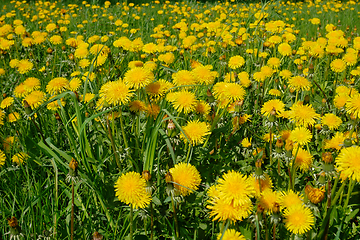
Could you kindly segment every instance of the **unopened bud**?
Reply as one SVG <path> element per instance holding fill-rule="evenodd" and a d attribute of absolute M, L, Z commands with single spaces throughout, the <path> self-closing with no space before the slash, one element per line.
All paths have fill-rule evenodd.
<path fill-rule="evenodd" d="M 325 152 L 323 153 L 322 154 L 322 161 L 326 163 L 332 163 L 333 161 L 333 157 L 331 153 L 332 152 Z"/>
<path fill-rule="evenodd" d="M 142 173 L 142 177 L 147 181 L 148 181 L 152 178 L 151 177 L 150 171 L 146 170 L 145 169 Z"/>

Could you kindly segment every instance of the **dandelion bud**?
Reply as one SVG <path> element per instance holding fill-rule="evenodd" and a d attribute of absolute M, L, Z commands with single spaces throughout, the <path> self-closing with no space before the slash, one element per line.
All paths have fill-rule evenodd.
<path fill-rule="evenodd" d="M 10 235 L 11 235 L 10 239 L 15 238 L 13 239 L 18 238 L 19 238 L 19 235 L 21 235 L 21 229 L 19 225 L 18 224 L 18 219 L 17 221 L 16 217 L 10 217 L 12 218 L 7 218 L 8 223 L 10 227 Z"/>
<path fill-rule="evenodd" d="M 149 181 L 151 179 L 151 175 L 149 171 L 148 170 L 144 170 L 142 173 L 142 177 L 147 181 Z"/>
<path fill-rule="evenodd" d="M 348 138 L 344 140 L 344 146 L 346 147 L 350 147 L 354 144 L 352 144 L 352 140 L 349 138 Z"/>
<path fill-rule="evenodd" d="M 311 63 L 310 62 L 309 69 L 309 74 L 313 74 L 314 72 L 314 65 Z"/>
<path fill-rule="evenodd" d="M 299 64 L 297 67 L 298 70 L 302 70 L 303 68 L 302 64 Z"/>
<path fill-rule="evenodd" d="M 172 176 L 170 172 L 169 172 L 165 175 L 165 179 L 166 183 L 169 183 L 173 181 Z"/>
<path fill-rule="evenodd" d="M 311 202 L 315 204 L 319 203 L 324 199 L 325 195 L 325 191 L 324 187 L 318 188 L 313 188 L 312 186 L 308 185 L 305 188 L 305 192 L 308 198 Z"/>
<path fill-rule="evenodd" d="M 30 106 L 26 100 L 23 100 L 25 111 L 26 114 L 29 115 L 32 113 L 32 110 Z"/>
<path fill-rule="evenodd" d="M 322 100 L 322 106 L 324 107 L 327 101 L 324 97 Z"/>
<path fill-rule="evenodd" d="M 77 175 L 78 163 L 73 157 L 69 164 L 69 175 L 72 177 L 76 177 Z"/>
<path fill-rule="evenodd" d="M 290 153 L 293 149 L 293 141 L 288 139 L 286 140 L 285 149 L 286 151 L 290 151 Z"/>
<path fill-rule="evenodd" d="M 170 131 L 171 130 L 175 129 L 175 125 L 173 121 L 171 120 L 169 120 L 167 127 Z"/>
<path fill-rule="evenodd" d="M 326 152 L 322 153 L 322 158 L 323 162 L 328 163 L 332 163 L 333 161 L 333 157 L 331 153 L 332 152 Z"/>
<path fill-rule="evenodd" d="M 64 51 L 66 50 L 66 46 L 63 45 L 62 48 L 63 52 Z"/>
<path fill-rule="evenodd" d="M 52 48 L 48 48 L 47 51 L 48 54 L 50 54 L 54 51 L 53 50 Z"/>
<path fill-rule="evenodd" d="M 103 234 L 102 236 L 99 232 L 95 231 L 97 232 L 94 232 L 93 236 L 93 240 L 102 240 L 103 238 Z"/>
<path fill-rule="evenodd" d="M 73 60 L 74 59 L 74 55 L 72 53 L 68 55 L 69 60 Z"/>

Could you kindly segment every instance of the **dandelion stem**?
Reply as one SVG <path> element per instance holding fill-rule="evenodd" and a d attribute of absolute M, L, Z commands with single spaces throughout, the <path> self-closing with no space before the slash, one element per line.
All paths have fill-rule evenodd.
<path fill-rule="evenodd" d="M 345 201 L 344 208 L 345 209 L 347 208 L 349 201 L 350 196 L 354 186 L 353 182 L 354 183 L 353 179 L 350 179 L 348 190 L 347 196 Z"/>
<path fill-rule="evenodd" d="M 269 146 L 270 150 L 270 166 L 271 166 L 273 162 L 272 161 L 272 127 L 270 127 L 270 131 L 269 135 L 270 139 L 269 142 L 270 140 L 270 148 Z"/>
<path fill-rule="evenodd" d="M 111 145 L 113 150 L 116 162 L 117 165 L 120 170 L 120 168 L 121 167 L 118 155 L 116 151 L 115 145 L 111 129 L 108 117 L 107 119 L 107 124 L 109 136 L 111 141 Z"/>
<path fill-rule="evenodd" d="M 290 178 L 290 189 L 293 190 L 294 190 L 295 182 L 295 177 L 296 173 L 295 169 L 296 171 L 295 163 L 298 152 L 300 148 L 300 145 L 298 145 L 296 152 L 296 153 L 292 162 L 291 171 L 291 175 L 289 176 Z"/>
<path fill-rule="evenodd" d="M 151 218 L 150 229 L 151 231 L 150 240 L 153 240 L 154 230 L 154 219 L 153 206 L 151 201 L 150 203 Z"/>
<path fill-rule="evenodd" d="M 128 143 L 126 138 L 126 134 L 125 134 L 123 122 L 122 117 L 122 111 L 120 108 L 120 112 L 119 116 L 120 120 L 120 125 L 123 137 L 125 148 L 126 149 L 128 149 Z"/>
<path fill-rule="evenodd" d="M 72 180 L 72 192 L 71 207 L 71 240 L 75 239 L 74 238 L 74 180 Z"/>
<path fill-rule="evenodd" d="M 179 230 L 177 216 L 175 204 L 174 199 L 172 193 L 171 195 L 171 199 L 173 210 L 175 225 L 175 236 L 176 234 L 175 239 L 177 240 L 179 237 Z"/>
<path fill-rule="evenodd" d="M 133 207 L 131 203 L 130 206 L 130 240 L 133 240 Z"/>

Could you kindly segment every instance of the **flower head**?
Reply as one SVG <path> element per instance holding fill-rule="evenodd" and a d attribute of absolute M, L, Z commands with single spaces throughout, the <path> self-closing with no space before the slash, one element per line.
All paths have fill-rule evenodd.
<path fill-rule="evenodd" d="M 297 91 L 302 90 L 306 90 L 306 91 L 310 90 L 311 84 L 309 80 L 304 77 L 300 76 L 293 76 L 295 77 L 291 77 L 288 81 L 290 88 Z"/>
<path fill-rule="evenodd" d="M 129 173 L 122 174 L 116 182 L 115 185 L 115 194 L 119 200 L 127 204 L 131 205 L 135 208 L 145 208 L 151 201 L 151 197 L 150 193 L 146 189 L 146 181 L 142 178 L 140 174 L 136 172 L 127 172 Z"/>
<path fill-rule="evenodd" d="M 340 125 L 342 122 L 341 118 L 340 118 L 334 114 L 330 113 L 326 113 L 321 119 L 321 123 L 324 125 L 328 126 L 330 130 L 337 129 Z"/>
<path fill-rule="evenodd" d="M 100 97 L 104 98 L 108 104 L 116 105 L 120 105 L 125 104 L 129 101 L 131 96 L 132 96 L 132 92 L 129 88 L 123 81 L 119 80 L 117 81 L 113 81 L 105 83 L 101 88 L 99 92 L 100 93 Z"/>
<path fill-rule="evenodd" d="M 11 106 L 14 102 L 14 98 L 12 97 L 6 97 L 6 98 L 2 100 L 0 104 L 0 108 L 4 109 Z"/>
<path fill-rule="evenodd" d="M 193 165 L 185 163 L 180 163 L 175 165 L 173 168 L 169 169 L 169 171 L 171 174 L 175 189 L 183 196 L 186 196 L 190 194 L 195 190 L 197 190 L 201 182 L 201 178 L 200 174 L 196 168 Z"/>
<path fill-rule="evenodd" d="M 307 171 L 310 167 L 313 161 L 313 157 L 310 152 L 301 148 L 294 148 L 292 153 L 295 158 L 295 166 L 300 168 L 300 170 L 304 172 Z"/>
<path fill-rule="evenodd" d="M 217 238 L 217 240 L 221 240 L 219 239 L 226 240 L 245 240 L 245 238 L 241 233 L 236 231 L 237 230 L 231 229 L 227 229 L 224 234 L 220 233 L 219 234 Z"/>
<path fill-rule="evenodd" d="M 350 178 L 359 182 L 360 180 L 360 147 L 358 146 L 352 146 L 354 147 L 343 148 L 338 155 L 335 160 L 337 168 L 342 173 Z"/>
<path fill-rule="evenodd" d="M 311 133 L 307 128 L 303 127 L 298 127 L 291 131 L 291 140 L 298 143 L 298 144 L 303 145 L 304 145 L 310 142 L 312 138 L 312 134 Z"/>
<path fill-rule="evenodd" d="M 358 118 L 360 118 L 360 94 L 355 94 L 349 98 L 346 103 L 346 109 L 349 114 L 353 114 L 354 115 Z"/>
<path fill-rule="evenodd" d="M 152 82 L 154 79 L 154 74 L 149 70 L 145 68 L 135 68 L 131 69 L 125 73 L 124 82 L 131 87 L 135 89 L 138 89 L 144 87 L 148 84 Z"/>
<path fill-rule="evenodd" d="M 228 64 L 231 69 L 236 69 L 242 67 L 245 63 L 245 61 L 243 57 L 239 55 L 238 55 L 231 57 L 229 60 Z"/>
<path fill-rule="evenodd" d="M 332 61 L 330 65 L 332 71 L 339 73 L 339 72 L 343 72 L 346 68 L 346 62 L 341 59 L 336 59 Z"/>
<path fill-rule="evenodd" d="M 315 119 L 319 118 L 319 114 L 317 114 L 314 108 L 313 109 L 311 105 L 305 105 L 298 103 L 294 103 L 290 110 L 289 118 L 294 121 L 297 126 L 313 126 L 315 123 Z"/>
<path fill-rule="evenodd" d="M 183 127 L 182 128 L 185 134 L 185 135 L 182 133 L 180 134 L 180 138 L 181 138 L 186 142 L 189 140 L 192 145 L 197 145 L 203 143 L 205 136 L 210 134 L 209 127 L 205 122 L 201 122 L 197 120 L 193 121 L 189 121 L 187 125 Z"/>
<path fill-rule="evenodd" d="M 284 220 L 287 230 L 295 234 L 302 234 L 310 230 L 314 224 L 314 217 L 310 209 L 305 207 L 305 206 L 298 204 L 288 208 L 285 210 L 284 215 L 285 219 Z"/>
<path fill-rule="evenodd" d="M 69 82 L 66 78 L 60 77 L 58 77 L 53 79 L 47 84 L 46 89 L 46 90 L 50 95 L 58 94 L 65 91 L 69 86 Z"/>
<path fill-rule="evenodd" d="M 6 158 L 6 157 L 3 151 L 1 149 L 0 151 L 0 167 L 1 167 L 5 164 Z"/>
<path fill-rule="evenodd" d="M 291 190 L 286 191 L 288 192 L 282 192 L 281 201 L 280 199 L 280 204 L 281 208 L 289 208 L 292 206 L 296 205 L 300 205 L 302 204 L 302 200 L 300 196 L 296 193 Z"/>
<path fill-rule="evenodd" d="M 274 100 L 270 100 L 264 103 L 262 108 L 261 109 L 261 113 L 267 117 L 269 117 L 272 112 L 275 111 L 275 115 L 280 114 L 284 111 L 285 105 L 282 101 L 277 99 L 272 99 Z"/>

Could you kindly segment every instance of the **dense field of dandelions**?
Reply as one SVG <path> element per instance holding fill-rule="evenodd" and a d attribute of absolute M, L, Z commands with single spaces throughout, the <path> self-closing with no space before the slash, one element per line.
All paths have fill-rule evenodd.
<path fill-rule="evenodd" d="M 224 239 L 357 239 L 360 233 L 359 214 L 360 149 L 359 140 L 360 97 L 359 89 L 360 67 L 358 60 L 360 53 L 360 1 L 317 1 L 300 2 L 271 1 L 264 3 L 216 2 L 152 2 L 144 4 L 118 3 L 91 4 L 85 1 L 74 4 L 38 1 L 11 1 L 0 7 L 0 239 Z"/>

